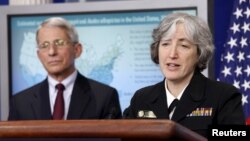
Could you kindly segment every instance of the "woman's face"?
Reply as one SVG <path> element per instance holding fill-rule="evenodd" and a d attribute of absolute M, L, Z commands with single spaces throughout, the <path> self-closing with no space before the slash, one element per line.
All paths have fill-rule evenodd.
<path fill-rule="evenodd" d="M 197 45 L 194 44 L 190 41 L 189 41 L 185 32 L 184 25 L 180 23 L 176 25 L 176 29 L 173 33 L 173 34 L 166 38 L 163 37 L 159 44 L 159 64 L 162 72 L 166 78 L 168 82 L 170 82 L 179 83 L 188 81 L 191 79 L 198 61 L 198 56 Z"/>

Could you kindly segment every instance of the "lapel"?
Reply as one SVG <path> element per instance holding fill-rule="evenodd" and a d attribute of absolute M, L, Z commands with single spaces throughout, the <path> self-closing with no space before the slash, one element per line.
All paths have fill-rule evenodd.
<path fill-rule="evenodd" d="M 197 107 L 205 100 L 206 79 L 200 72 L 199 72 L 195 72 L 195 73 L 191 80 L 189 85 L 188 85 L 181 98 L 177 107 L 176 108 L 174 113 L 172 117 L 172 120 L 176 121 L 180 121 L 181 119 L 186 117 L 186 115 L 190 113 Z"/>
<path fill-rule="evenodd" d="M 147 98 L 149 99 L 148 105 L 150 108 L 150 110 L 152 110 L 158 119 L 169 119 L 167 108 L 166 92 L 165 90 L 164 81 L 163 81 L 159 83 L 155 85 L 155 86 L 152 91 L 150 95 L 151 97 Z"/>
<path fill-rule="evenodd" d="M 33 97 L 33 99 L 31 103 L 31 107 L 35 116 L 35 119 L 51 119 L 51 111 L 50 106 L 49 95 L 48 82 L 46 78 L 44 81 L 39 84 L 41 86 L 34 92 Z"/>
<path fill-rule="evenodd" d="M 77 76 L 73 89 L 71 98 L 69 110 L 68 114 L 67 119 L 78 119 L 83 118 L 85 117 L 81 117 L 83 112 L 87 107 L 88 103 L 90 100 L 92 95 L 90 90 L 90 86 L 87 78 L 78 73 Z"/>

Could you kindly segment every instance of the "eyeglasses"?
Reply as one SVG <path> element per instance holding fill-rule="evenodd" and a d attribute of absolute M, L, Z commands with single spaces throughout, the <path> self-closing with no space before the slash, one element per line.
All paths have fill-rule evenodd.
<path fill-rule="evenodd" d="M 48 50 L 51 45 L 55 46 L 57 48 L 62 48 L 66 47 L 66 45 L 70 43 L 69 41 L 61 39 L 57 39 L 52 42 L 46 41 L 45 41 L 42 43 L 38 45 L 38 49 L 42 51 L 44 51 Z"/>

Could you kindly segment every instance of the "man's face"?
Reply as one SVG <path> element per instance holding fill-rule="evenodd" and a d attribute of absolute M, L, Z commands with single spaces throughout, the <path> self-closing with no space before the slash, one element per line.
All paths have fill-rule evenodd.
<path fill-rule="evenodd" d="M 75 58 L 79 57 L 81 53 L 82 49 L 81 45 L 79 44 L 74 44 L 71 42 L 64 29 L 57 27 L 44 27 L 42 28 L 41 28 L 38 34 L 38 48 L 37 53 L 40 60 L 43 65 L 47 71 L 49 75 L 56 78 L 61 77 L 66 77 L 72 73 L 75 70 L 74 63 Z"/>

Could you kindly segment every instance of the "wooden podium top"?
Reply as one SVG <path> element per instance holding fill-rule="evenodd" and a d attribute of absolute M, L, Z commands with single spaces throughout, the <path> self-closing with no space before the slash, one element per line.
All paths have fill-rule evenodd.
<path fill-rule="evenodd" d="M 199 141 L 203 141 L 207 140 L 207 139 L 188 129 L 172 121 L 168 120 L 129 120 L 120 119 L 116 120 L 43 120 L 21 121 L 4 121 L 0 122 L 0 138 L 59 138 L 57 137 L 64 138 L 114 138 L 137 139 L 164 139 L 177 138 L 181 140 Z"/>

